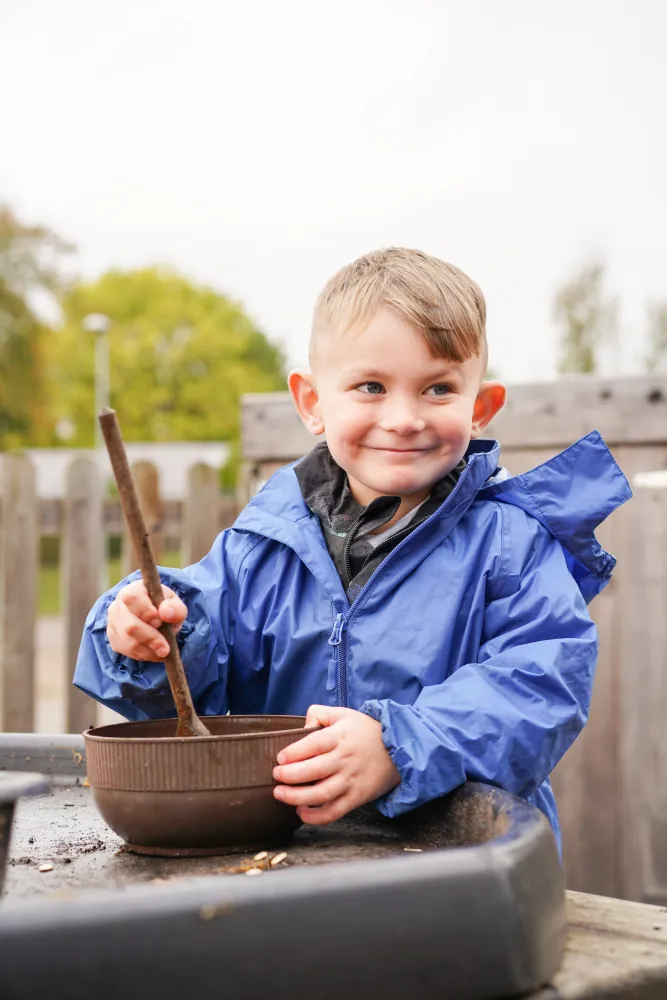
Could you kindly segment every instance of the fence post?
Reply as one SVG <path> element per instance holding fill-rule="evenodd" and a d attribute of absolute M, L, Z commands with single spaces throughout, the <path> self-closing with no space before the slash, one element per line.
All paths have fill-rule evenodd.
<path fill-rule="evenodd" d="M 96 720 L 96 705 L 92 699 L 74 687 L 71 683 L 85 620 L 88 612 L 100 594 L 104 549 L 102 507 L 103 498 L 101 476 L 95 459 L 91 456 L 82 456 L 73 460 L 67 469 L 66 476 L 61 543 L 61 594 L 65 631 L 64 666 L 67 685 L 66 702 L 66 732 L 79 733 Z"/>
<path fill-rule="evenodd" d="M 134 462 L 131 467 L 139 502 L 144 518 L 155 562 L 159 564 L 162 558 L 164 538 L 163 532 L 164 520 L 164 509 L 159 490 L 159 475 L 155 466 L 149 461 Z M 123 576 L 127 575 L 137 569 L 139 564 L 128 532 L 126 523 L 123 518 L 122 560 Z"/>
<path fill-rule="evenodd" d="M 38 531 L 35 471 L 29 459 L 21 455 L 5 455 L 2 482 L 2 515 L 0 529 L 0 730 L 8 732 L 32 732 L 34 727 L 35 624 L 37 603 Z"/>
<path fill-rule="evenodd" d="M 181 540 L 182 565 L 186 566 L 200 560 L 209 550 L 220 529 L 220 485 L 217 469 L 200 462 L 188 470 L 187 492 L 182 517 Z"/>

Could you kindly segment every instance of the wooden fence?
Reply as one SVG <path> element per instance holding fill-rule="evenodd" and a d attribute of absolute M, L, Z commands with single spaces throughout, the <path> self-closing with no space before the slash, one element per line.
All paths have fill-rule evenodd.
<path fill-rule="evenodd" d="M 26 455 L 3 455 L 2 486 L 0 493 L 0 732 L 31 732 L 35 724 L 35 637 L 40 537 L 60 536 L 60 564 L 61 610 L 64 621 L 63 668 L 71 679 L 87 611 L 106 587 L 106 541 L 109 536 L 121 536 L 123 572 L 134 570 L 136 561 L 125 531 L 119 500 L 104 496 L 102 477 L 92 456 L 83 454 L 69 465 L 64 498 L 57 500 L 39 500 L 35 487 L 35 470 Z M 183 566 L 200 559 L 208 550 L 218 532 L 234 520 L 237 504 L 230 498 L 220 494 L 218 471 L 206 465 L 194 465 L 188 472 L 188 491 L 185 501 L 161 501 L 157 471 L 150 462 L 135 462 L 133 473 L 158 563 L 166 543 L 179 546 Z M 95 718 L 90 699 L 67 683 L 66 731 L 79 732 Z"/>
<path fill-rule="evenodd" d="M 667 376 L 611 380 L 581 377 L 557 383 L 510 388 L 508 403 L 489 431 L 502 442 L 504 464 L 516 475 L 540 463 L 596 427 L 603 434 L 619 464 L 635 488 L 635 498 L 609 518 L 599 531 L 600 542 L 618 557 L 618 568 L 611 583 L 590 609 L 599 629 L 600 653 L 589 724 L 553 774 L 563 831 L 565 865 L 569 887 L 584 891 L 667 904 L 667 598 L 667 488 L 637 487 L 637 474 L 667 469 Z M 250 495 L 278 466 L 302 456 L 315 442 L 301 426 L 286 393 L 245 397 L 242 410 L 246 495 Z"/>

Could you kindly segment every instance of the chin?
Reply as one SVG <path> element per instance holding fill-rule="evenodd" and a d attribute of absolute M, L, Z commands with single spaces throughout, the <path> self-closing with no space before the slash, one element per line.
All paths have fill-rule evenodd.
<path fill-rule="evenodd" d="M 430 491 L 434 481 L 415 480 L 414 478 L 402 477 L 388 477 L 385 479 L 379 479 L 375 482 L 367 484 L 370 488 L 379 494 L 387 496 L 397 496 L 406 497 L 421 493 L 427 490 Z"/>

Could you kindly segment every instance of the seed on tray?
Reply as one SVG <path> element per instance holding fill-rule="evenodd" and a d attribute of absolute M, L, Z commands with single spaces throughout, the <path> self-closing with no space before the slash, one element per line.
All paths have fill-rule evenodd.
<path fill-rule="evenodd" d="M 44 864 L 40 866 L 39 867 L 39 872 L 43 873 L 48 872 L 53 870 L 53 865 L 49 864 Z"/>
<path fill-rule="evenodd" d="M 270 864 L 273 867 L 277 866 L 287 858 L 286 852 L 283 852 L 276 855 L 271 859 Z"/>
<path fill-rule="evenodd" d="M 262 869 L 256 867 L 248 869 L 244 874 L 248 875 L 252 876 L 262 874 Z"/>
<path fill-rule="evenodd" d="M 268 852 L 266 851 L 261 851 L 255 855 L 253 859 L 255 862 L 259 862 L 265 860 L 268 856 Z"/>
<path fill-rule="evenodd" d="M 422 853 L 423 851 L 422 849 L 409 847 L 404 847 L 404 851 L 406 852 L 417 853 Z"/>

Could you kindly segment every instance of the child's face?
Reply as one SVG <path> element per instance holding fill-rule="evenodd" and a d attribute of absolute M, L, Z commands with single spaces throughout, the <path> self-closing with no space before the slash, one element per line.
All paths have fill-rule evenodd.
<path fill-rule="evenodd" d="M 382 308 L 361 332 L 328 339 L 321 344 L 312 376 L 292 372 L 289 385 L 304 423 L 314 433 L 326 433 L 328 447 L 337 463 L 346 471 L 356 501 L 366 505 L 377 496 L 427 497 L 434 483 L 456 466 L 465 453 L 472 435 L 479 433 L 504 402 L 504 389 L 496 384 L 481 385 L 484 361 L 476 356 L 460 363 L 431 355 L 421 334 L 389 309 Z"/>

